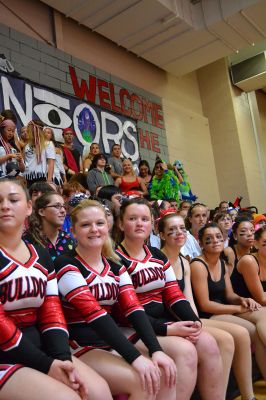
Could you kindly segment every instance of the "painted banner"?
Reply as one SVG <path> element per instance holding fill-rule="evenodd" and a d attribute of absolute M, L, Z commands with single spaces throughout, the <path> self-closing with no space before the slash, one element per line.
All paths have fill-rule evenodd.
<path fill-rule="evenodd" d="M 137 121 L 125 115 L 121 115 L 105 109 L 97 105 L 88 103 L 78 98 L 73 97 L 14 76 L 0 72 L 1 83 L 0 92 L 0 110 L 7 109 L 11 109 L 15 114 L 17 118 L 17 128 L 19 133 L 21 127 L 26 125 L 33 119 L 39 119 L 47 126 L 53 128 L 55 135 L 56 141 L 63 141 L 62 136 L 62 129 L 72 126 L 76 133 L 74 145 L 83 153 L 87 152 L 91 142 L 95 142 L 99 143 L 101 150 L 109 156 L 113 143 L 120 143 L 123 157 L 127 158 L 130 157 L 134 163 L 139 160 L 139 149 L 137 125 Z"/>

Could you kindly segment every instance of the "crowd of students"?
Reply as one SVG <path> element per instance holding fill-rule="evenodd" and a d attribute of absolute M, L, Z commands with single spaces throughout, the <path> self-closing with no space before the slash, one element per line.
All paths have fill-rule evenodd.
<path fill-rule="evenodd" d="M 147 161 L 139 163 L 139 177 L 129 159 L 121 160 L 120 144 L 114 144 L 109 160 L 100 151 L 98 144 L 93 143 L 83 158 L 73 146 L 74 132 L 69 128 L 63 132 L 64 145 L 57 145 L 52 130 L 37 121 L 30 122 L 20 138 L 16 136 L 15 124 L 9 113 L 0 124 L 2 154 L 0 161 L 2 173 L 0 187 L 0 400 L 63 399 L 110 399 L 123 396 L 131 400 L 150 399 L 189 400 L 196 388 L 202 400 L 225 400 L 229 376 L 232 367 L 243 400 L 254 400 L 252 381 L 252 351 L 262 376 L 266 380 L 266 296 L 266 217 L 229 209 L 229 203 L 222 201 L 213 214 L 205 204 L 182 200 L 182 184 L 187 179 L 182 169 L 157 160 L 152 174 Z"/>

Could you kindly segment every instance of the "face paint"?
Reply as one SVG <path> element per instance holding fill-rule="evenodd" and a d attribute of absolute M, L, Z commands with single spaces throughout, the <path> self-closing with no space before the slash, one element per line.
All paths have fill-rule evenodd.
<path fill-rule="evenodd" d="M 176 227 L 169 229 L 168 233 L 167 231 L 167 236 L 171 236 L 175 235 L 179 232 L 180 233 L 185 234 L 187 233 L 186 228 L 182 226 L 183 227 L 176 228 L 178 227 Z"/>
<path fill-rule="evenodd" d="M 223 237 L 219 234 L 218 234 L 213 237 L 206 237 L 205 242 L 204 241 L 205 245 L 210 245 L 210 244 L 215 242 L 216 240 L 219 243 L 223 243 L 224 241 Z"/>

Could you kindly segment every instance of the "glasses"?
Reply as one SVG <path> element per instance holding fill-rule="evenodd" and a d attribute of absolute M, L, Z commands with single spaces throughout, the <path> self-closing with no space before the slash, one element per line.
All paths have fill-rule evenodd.
<path fill-rule="evenodd" d="M 66 210 L 66 206 L 59 203 L 52 205 L 48 205 L 42 208 L 45 208 L 43 209 L 48 208 L 54 208 L 60 211 L 63 209 Z"/>

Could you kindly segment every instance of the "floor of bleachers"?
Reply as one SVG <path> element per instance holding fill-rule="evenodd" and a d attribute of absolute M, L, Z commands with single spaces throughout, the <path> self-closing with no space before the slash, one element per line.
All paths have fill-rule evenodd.
<path fill-rule="evenodd" d="M 254 383 L 254 390 L 255 396 L 257 400 L 266 400 L 266 382 L 262 381 L 256 381 L 258 382 Z M 241 400 L 241 399 L 240 395 L 239 397 L 235 398 L 235 400 Z"/>

